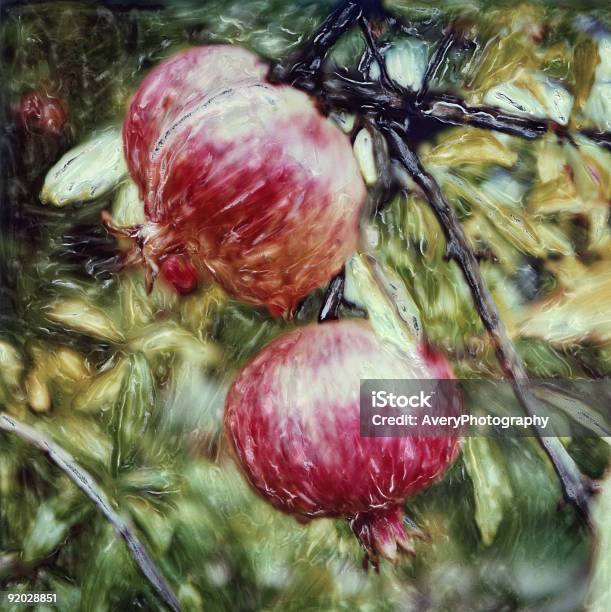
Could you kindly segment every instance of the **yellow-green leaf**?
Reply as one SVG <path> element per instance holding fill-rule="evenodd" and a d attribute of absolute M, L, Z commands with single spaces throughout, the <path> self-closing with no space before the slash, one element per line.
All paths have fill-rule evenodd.
<path fill-rule="evenodd" d="M 557 292 L 552 296 L 529 307 L 524 310 L 519 328 L 521 335 L 540 338 L 556 345 L 569 345 L 592 341 L 605 343 L 611 341 L 611 273 L 607 262 L 589 271 L 587 275 L 573 280 L 570 289 Z"/>
<path fill-rule="evenodd" d="M 127 168 L 124 160 L 121 127 L 113 127 L 92 135 L 88 140 L 67 152 L 47 173 L 40 196 L 40 202 L 60 207 L 77 202 L 89 201 L 100 197 L 112 190 L 127 173 Z"/>
<path fill-rule="evenodd" d="M 473 483 L 475 500 L 475 519 L 479 529 L 483 543 L 487 546 L 493 542 L 505 512 L 513 495 L 510 479 L 498 444 L 493 438 L 477 437 L 469 437 L 464 440 L 463 457 L 467 471 Z"/>
<path fill-rule="evenodd" d="M 580 40 L 576 43 L 573 53 L 573 59 L 571 67 L 571 79 L 573 82 L 573 89 L 575 97 L 575 104 L 578 110 L 581 110 L 587 101 L 595 80 L 596 68 L 600 61 L 597 42 L 590 36 L 582 35 Z"/>
<path fill-rule="evenodd" d="M 46 309 L 46 315 L 49 320 L 62 325 L 69 329 L 83 333 L 94 337 L 113 342 L 122 342 L 124 338 L 123 334 L 117 327 L 111 318 L 103 311 L 85 300 L 77 298 L 58 300 L 49 305 Z"/>
<path fill-rule="evenodd" d="M 140 199 L 138 187 L 134 181 L 128 179 L 121 184 L 115 197 L 112 210 L 113 219 L 115 224 L 121 227 L 128 227 L 145 223 L 146 219 L 144 212 L 144 205 L 142 200 Z"/>
<path fill-rule="evenodd" d="M 471 129 L 467 130 L 459 130 L 452 132 L 450 136 L 445 138 L 422 158 L 424 163 L 429 166 L 454 167 L 464 165 L 474 165 L 479 167 L 491 164 L 507 167 L 513 166 L 517 160 L 517 153 L 513 151 L 504 143 L 499 140 L 494 133 L 482 130 Z"/>
<path fill-rule="evenodd" d="M 608 474 L 606 479 L 601 484 L 601 489 L 593 507 L 593 520 L 596 536 L 596 542 L 594 563 L 587 601 L 588 605 L 587 609 L 593 612 L 603 612 L 611 610 L 611 522 L 609 518 L 611 514 L 611 474 Z"/>

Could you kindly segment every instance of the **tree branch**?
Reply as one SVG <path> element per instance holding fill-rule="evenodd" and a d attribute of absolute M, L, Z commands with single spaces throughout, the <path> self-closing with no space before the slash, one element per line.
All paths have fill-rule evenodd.
<path fill-rule="evenodd" d="M 600 131 L 593 129 L 582 129 L 579 133 L 585 136 L 597 144 L 607 149 L 607 150 L 611 150 L 611 133 L 607 132 Z"/>
<path fill-rule="evenodd" d="M 47 455 L 50 461 L 66 473 L 75 484 L 94 504 L 112 525 L 117 533 L 124 539 L 133 558 L 146 578 L 173 612 L 179 612 L 181 608 L 177 598 L 133 531 L 131 525 L 114 510 L 105 494 L 100 488 L 90 474 L 80 466 L 70 454 L 49 438 L 32 427 L 17 420 L 3 412 L 0 412 L 0 430 L 13 434 Z"/>
<path fill-rule="evenodd" d="M 299 82 L 299 87 L 307 91 L 312 91 L 317 88 L 322 64 L 328 52 L 342 35 L 350 29 L 363 12 L 363 2 L 356 0 L 344 0 L 327 18 L 311 38 L 310 41 L 297 57 L 293 57 L 286 62 L 274 65 L 270 71 L 269 80 L 294 84 Z"/>
<path fill-rule="evenodd" d="M 327 19 L 299 61 L 292 68 L 275 71 L 275 77 L 317 95 L 324 105 L 333 109 L 366 114 L 384 135 L 392 157 L 401 162 L 425 195 L 443 230 L 447 241 L 447 257 L 458 264 L 468 284 L 478 313 L 493 342 L 497 356 L 506 375 L 511 379 L 515 394 L 526 414 L 533 416 L 538 402 L 532 393 L 525 367 L 507 334 L 495 304 L 483 278 L 476 258 L 454 211 L 445 199 L 439 186 L 434 179 L 422 166 L 415 152 L 408 146 L 410 128 L 416 122 L 429 121 L 451 125 L 466 125 L 493 130 L 530 139 L 540 138 L 550 130 L 565 138 L 570 138 L 565 128 L 548 120 L 517 116 L 492 107 L 470 107 L 460 97 L 428 92 L 428 84 L 455 39 L 450 32 L 442 41 L 429 64 L 422 89 L 418 93 L 405 90 L 390 81 L 381 64 L 381 81 L 366 80 L 363 74 L 322 74 L 322 61 L 335 41 L 356 22 L 360 22 L 370 54 L 379 62 L 384 63 L 377 48 L 375 31 L 365 21 L 373 16 L 383 17 L 392 26 L 394 17 L 377 2 L 342 2 Z M 590 499 L 592 488 L 557 437 L 546 437 L 547 433 L 536 427 L 535 432 L 561 481 L 564 497 L 590 525 Z M 328 313 L 335 317 L 338 296 L 343 284 L 335 278 L 330 284 L 320 316 L 323 321 Z M 585 135 L 608 147 L 609 134 L 594 133 Z"/>
<path fill-rule="evenodd" d="M 450 125 L 469 125 L 480 128 L 498 131 L 528 139 L 536 139 L 542 137 L 548 130 L 553 129 L 555 124 L 545 119 L 537 119 L 513 115 L 496 108 L 487 106 L 469 107 L 460 97 L 438 94 L 429 96 L 423 100 L 416 111 L 419 116 Z"/>
<path fill-rule="evenodd" d="M 457 38 L 457 31 L 452 27 L 447 29 L 442 39 L 429 60 L 424 76 L 422 85 L 416 97 L 416 103 L 420 104 L 427 94 L 431 80 L 435 77 L 437 71 L 440 65 L 444 60 L 447 54 Z"/>
<path fill-rule="evenodd" d="M 480 268 L 454 210 L 445 199 L 437 182 L 422 166 L 417 156 L 407 145 L 408 135 L 400 125 L 390 124 L 380 126 L 396 159 L 400 161 L 425 195 L 443 230 L 447 241 L 447 256 L 458 264 L 468 284 L 478 313 L 493 342 L 497 356 L 506 375 L 511 379 L 515 394 L 526 414 L 534 416 L 538 402 L 532 392 L 526 369 L 507 333 L 499 315 L 498 310 L 482 276 Z M 563 487 L 564 498 L 575 507 L 583 518 L 590 524 L 590 489 L 575 463 L 557 437 L 551 437 L 539 427 L 533 427 L 540 443 L 550 459 Z"/>

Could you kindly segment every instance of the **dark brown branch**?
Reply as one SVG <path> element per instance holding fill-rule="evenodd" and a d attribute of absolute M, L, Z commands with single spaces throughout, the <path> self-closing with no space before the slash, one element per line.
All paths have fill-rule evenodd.
<path fill-rule="evenodd" d="M 509 114 L 497 108 L 485 106 L 475 107 L 469 107 L 463 100 L 458 97 L 446 95 L 433 95 L 423 101 L 417 111 L 420 116 L 451 125 L 470 125 L 475 127 L 493 130 L 529 139 L 536 139 L 541 137 L 551 128 L 556 127 L 552 122 L 542 119 L 536 119 Z"/>
<path fill-rule="evenodd" d="M 321 80 L 318 95 L 327 107 L 348 111 L 378 115 L 398 121 L 410 120 L 415 121 L 424 121 L 452 126 L 469 125 L 479 128 L 492 130 L 529 139 L 538 139 L 552 129 L 564 137 L 564 129 L 550 121 L 513 115 L 496 108 L 486 106 L 470 107 L 460 97 L 443 94 L 428 94 L 420 104 L 415 105 L 415 95 L 407 90 L 399 91 L 395 88 L 391 89 L 378 81 L 364 80 L 361 75 L 332 73 L 324 76 Z M 605 134 L 597 134 L 598 139 L 603 139 Z M 294 84 L 299 87 L 299 81 Z"/>
<path fill-rule="evenodd" d="M 362 74 L 322 74 L 322 61 L 335 41 L 359 19 L 383 16 L 387 24 L 396 27 L 393 16 L 377 2 L 361 2 L 343 2 L 325 22 L 299 61 L 289 69 L 271 69 L 272 78 L 276 78 L 315 94 L 327 108 L 364 114 L 377 125 L 387 140 L 392 157 L 401 162 L 425 195 L 438 219 L 447 239 L 447 256 L 458 264 L 470 288 L 477 311 L 494 344 L 497 355 L 504 371 L 511 379 L 516 396 L 527 414 L 533 415 L 537 402 L 532 393 L 525 367 L 507 335 L 495 304 L 482 276 L 478 263 L 453 209 L 446 201 L 438 184 L 422 166 L 417 156 L 407 144 L 415 127 L 427 120 L 442 125 L 466 125 L 493 130 L 530 139 L 540 138 L 550 130 L 571 141 L 566 129 L 551 121 L 513 115 L 491 107 L 470 107 L 461 98 L 445 94 L 432 94 L 427 91 L 428 84 L 451 44 L 450 37 L 441 44 L 429 67 L 423 90 L 417 95 L 393 84 L 384 70 L 372 27 L 361 22 L 370 54 L 380 62 L 382 79 L 377 82 L 366 80 Z M 561 482 L 565 498 L 590 525 L 590 497 L 593 490 L 558 439 L 535 427 L 539 441 L 550 459 Z M 340 282 L 331 283 L 323 309 L 334 314 Z M 582 132 L 607 148 L 610 139 L 608 133 Z"/>
<path fill-rule="evenodd" d="M 271 67 L 269 76 L 272 81 L 288 83 L 318 96 L 326 106 L 353 112 L 380 113 L 386 118 L 390 116 L 396 120 L 414 119 L 420 121 L 429 120 L 440 124 L 453 125 L 470 125 L 474 127 L 493 130 L 528 139 L 538 139 L 551 130 L 567 140 L 572 141 L 566 129 L 550 120 L 525 117 L 505 112 L 497 108 L 486 106 L 470 107 L 461 97 L 448 94 L 429 93 L 429 84 L 458 35 L 455 28 L 449 29 L 435 51 L 427 68 L 421 90 L 416 94 L 400 87 L 388 77 L 369 22 L 371 17 L 382 19 L 391 27 L 397 27 L 403 22 L 383 7 L 379 0 L 343 0 L 318 29 L 305 49 L 296 57 Z M 350 30 L 359 21 L 371 55 L 379 62 L 382 78 L 381 83 L 364 80 L 362 75 L 349 76 L 337 74 L 323 75 L 323 62 L 329 51 L 343 34 Z M 579 132 L 605 148 L 611 148 L 611 133 L 585 128 Z M 408 30 L 411 35 L 418 35 L 411 25 Z"/>
<path fill-rule="evenodd" d="M 366 41 L 369 50 L 372 57 L 377 63 L 380 73 L 380 81 L 384 88 L 390 91 L 393 91 L 403 96 L 403 89 L 391 79 L 388 73 L 384 58 L 377 45 L 375 36 L 371 26 L 370 20 L 364 16 L 361 16 L 358 21 Z"/>
<path fill-rule="evenodd" d="M 372 212 L 374 215 L 393 199 L 396 194 L 400 191 L 400 187 L 394 177 L 392 167 L 392 161 L 389 156 L 385 138 L 379 130 L 374 122 L 370 122 L 369 128 L 373 141 L 374 159 L 377 172 L 377 180 L 375 185 L 370 192 L 370 196 L 372 203 Z"/>
<path fill-rule="evenodd" d="M 181 608 L 177 598 L 147 552 L 134 533 L 130 524 L 114 510 L 105 494 L 99 487 L 91 475 L 79 465 L 71 455 L 48 437 L 29 426 L 0 411 L 0 430 L 13 434 L 47 455 L 51 462 L 61 469 L 94 504 L 112 525 L 118 535 L 124 539 L 132 556 L 142 572 L 155 590 L 165 602 L 172 611 L 179 612 Z"/>
<path fill-rule="evenodd" d="M 394 157 L 402 163 L 410 175 L 423 192 L 441 225 L 447 241 L 447 256 L 458 264 L 468 284 L 478 313 L 493 342 L 497 356 L 506 375 L 511 378 L 515 394 L 526 414 L 533 416 L 536 411 L 537 401 L 532 392 L 525 367 L 506 331 L 494 302 L 481 273 L 480 268 L 454 210 L 445 199 L 437 182 L 422 166 L 418 157 L 407 145 L 408 135 L 399 124 L 380 125 Z M 535 431 L 562 484 L 565 499 L 574 506 L 585 520 L 590 524 L 590 489 L 575 463 L 557 437 L 549 437 L 549 433 L 535 427 Z"/>
<path fill-rule="evenodd" d="M 404 90 L 402 94 L 394 88 L 392 90 L 377 81 L 365 80 L 358 74 L 341 74 L 336 72 L 324 76 L 320 83 L 320 90 L 316 93 L 327 107 L 352 112 L 393 119 L 400 122 L 407 120 L 452 126 L 469 125 L 473 127 L 501 132 L 530 140 L 539 139 L 549 132 L 553 132 L 561 138 L 572 141 L 571 135 L 566 128 L 550 120 L 514 115 L 497 108 L 488 106 L 471 107 L 459 96 L 430 92 L 417 106 L 412 93 Z M 591 129 L 583 129 L 578 132 L 607 149 L 611 148 L 611 133 Z"/>
<path fill-rule="evenodd" d="M 344 0 L 327 18 L 314 34 L 307 45 L 296 58 L 292 58 L 287 62 L 273 66 L 270 72 L 270 80 L 294 84 L 298 83 L 300 88 L 309 91 L 316 90 L 322 64 L 328 52 L 342 35 L 350 29 L 362 14 L 363 10 L 362 2 L 358 0 Z"/>
<path fill-rule="evenodd" d="M 394 109 L 399 116 L 407 113 L 406 105 L 402 96 L 381 86 L 378 81 L 366 80 L 359 74 L 341 73 L 337 72 L 323 76 L 317 95 L 325 105 L 331 108 L 362 114 L 378 114 L 387 113 Z M 299 83 L 294 84 L 299 87 Z"/>
<path fill-rule="evenodd" d="M 579 133 L 585 136 L 597 144 L 611 151 L 611 133 L 598 131 L 594 129 L 582 129 Z"/>
<path fill-rule="evenodd" d="M 533 417 L 536 413 L 537 401 L 532 392 L 525 366 L 508 336 L 491 294 L 485 282 L 478 263 L 454 210 L 445 199 L 437 182 L 424 168 L 415 152 L 409 146 L 409 120 L 417 111 L 415 101 L 405 100 L 407 116 L 398 121 L 389 120 L 383 111 L 377 118 L 378 127 L 386 137 L 391 156 L 402 163 L 412 178 L 424 193 L 442 228 L 447 241 L 447 257 L 458 264 L 468 284 L 478 313 L 493 342 L 498 359 L 506 375 L 510 378 L 517 398 L 526 414 Z M 551 437 L 538 426 L 533 426 L 542 447 L 549 457 L 561 483 L 566 502 L 570 502 L 591 527 L 590 501 L 592 490 L 571 457 L 557 437 Z M 489 109 L 471 109 L 454 103 L 454 107 L 473 125 L 487 122 L 491 125 L 479 126 L 533 138 L 539 137 L 549 129 L 551 123 L 517 119 Z M 366 40 L 372 54 L 378 56 L 376 41 L 370 28 L 365 28 Z M 383 71 L 380 86 L 390 93 L 401 93 L 393 86 L 388 84 Z"/>

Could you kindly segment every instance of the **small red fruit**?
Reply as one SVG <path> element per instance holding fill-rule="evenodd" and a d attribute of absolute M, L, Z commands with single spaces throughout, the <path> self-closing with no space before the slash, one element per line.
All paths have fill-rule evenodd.
<path fill-rule="evenodd" d="M 225 433 L 251 485 L 274 506 L 302 520 L 318 517 L 346 517 L 370 559 L 376 564 L 379 557 L 395 559 L 399 550 L 413 552 L 410 536 L 404 524 L 403 500 L 428 487 L 445 472 L 458 454 L 458 438 L 417 435 L 401 437 L 360 437 L 360 379 L 453 379 L 451 367 L 443 356 L 427 348 L 418 349 L 411 358 L 395 354 L 382 346 L 368 323 L 350 319 L 299 328 L 273 341 L 239 372 L 227 396 L 225 411 Z M 444 394 L 440 401 L 444 414 L 456 414 L 461 408 L 461 398 Z"/>
<path fill-rule="evenodd" d="M 124 125 L 124 147 L 129 170 L 142 192 L 148 224 L 140 230 L 143 258 L 154 271 L 163 257 L 175 253 L 187 256 L 199 273 L 215 279 L 230 295 L 250 304 L 267 306 L 276 316 L 293 309 L 299 300 L 334 276 L 356 248 L 360 215 L 366 192 L 348 138 L 319 112 L 308 95 L 289 86 L 271 84 L 266 80 L 267 66 L 255 55 L 239 47 L 220 45 L 194 48 L 178 54 L 153 69 L 145 79 L 132 100 Z"/>
<path fill-rule="evenodd" d="M 28 131 L 38 134 L 42 134 L 54 136 L 59 136 L 63 130 L 67 122 L 67 115 L 65 103 L 58 98 L 48 95 L 47 93 L 34 91 L 24 94 L 20 99 L 17 111 L 18 118 L 22 126 Z"/>
<path fill-rule="evenodd" d="M 186 257 L 182 255 L 171 255 L 164 258 L 161 263 L 161 275 L 176 291 L 182 295 L 186 295 L 196 290 L 198 285 L 198 275 L 197 271 Z"/>

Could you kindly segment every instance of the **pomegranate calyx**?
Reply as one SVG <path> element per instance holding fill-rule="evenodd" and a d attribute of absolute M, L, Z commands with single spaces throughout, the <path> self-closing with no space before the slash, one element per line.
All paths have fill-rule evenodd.
<path fill-rule="evenodd" d="M 358 513 L 349 519 L 349 524 L 365 551 L 364 565 L 370 562 L 377 570 L 381 557 L 395 563 L 398 559 L 401 552 L 415 557 L 414 539 L 427 539 L 427 535 L 414 525 L 407 522 L 402 505 L 397 505 L 389 508 L 366 512 Z"/>
<path fill-rule="evenodd" d="M 122 227 L 116 224 L 112 216 L 108 211 L 104 210 L 101 214 L 102 223 L 108 232 L 118 239 L 129 243 L 121 265 L 121 269 L 131 266 L 140 265 L 144 267 L 145 275 L 145 285 L 147 293 L 151 293 L 156 279 L 162 267 L 162 260 L 168 256 L 179 255 L 176 243 L 168 229 L 156 224 L 151 223 L 139 224 L 127 227 Z M 189 268 L 189 273 L 193 272 Z"/>

